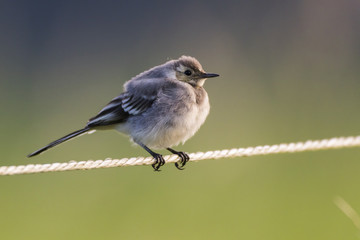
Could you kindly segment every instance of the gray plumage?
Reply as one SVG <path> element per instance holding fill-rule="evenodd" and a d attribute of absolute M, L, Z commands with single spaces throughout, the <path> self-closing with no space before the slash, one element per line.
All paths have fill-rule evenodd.
<path fill-rule="evenodd" d="M 213 74 L 205 73 L 200 63 L 194 58 L 187 56 L 183 56 L 177 60 L 171 60 L 162 65 L 157 66 L 138 75 L 125 83 L 123 93 L 116 97 L 111 101 L 94 117 L 89 120 L 85 128 L 74 132 L 60 139 L 53 142 L 29 155 L 28 157 L 36 155 L 48 149 L 72 138 L 89 131 L 113 128 L 130 136 L 132 140 L 141 146 L 153 156 L 156 161 L 153 165 L 154 169 L 158 170 L 165 162 L 161 155 L 154 152 L 149 148 L 160 149 L 167 149 L 171 152 L 180 156 L 181 159 L 180 164 L 176 163 L 176 167 L 180 169 L 184 166 L 189 159 L 188 155 L 183 152 L 178 152 L 170 148 L 184 142 L 194 135 L 204 122 L 209 112 L 210 107 L 207 93 L 203 87 L 206 78 L 217 77 L 217 74 Z"/>

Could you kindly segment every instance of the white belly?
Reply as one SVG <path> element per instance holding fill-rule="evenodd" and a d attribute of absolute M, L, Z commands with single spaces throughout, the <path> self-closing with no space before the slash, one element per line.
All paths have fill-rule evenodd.
<path fill-rule="evenodd" d="M 129 135 L 136 141 L 139 141 L 151 148 L 160 149 L 171 147 L 185 142 L 197 132 L 200 127 L 205 121 L 210 109 L 207 93 L 201 104 L 192 103 L 190 108 L 185 108 L 179 111 L 169 111 L 167 115 L 166 111 L 161 116 L 157 116 L 152 113 L 151 112 L 142 116 L 134 117 L 124 125 L 119 125 L 116 129 Z"/>
<path fill-rule="evenodd" d="M 159 131 L 156 138 L 149 137 L 151 138 L 148 144 L 154 148 L 164 148 L 168 147 L 175 146 L 181 143 L 183 144 L 196 133 L 204 122 L 209 112 L 210 106 L 207 98 L 206 101 L 201 106 L 195 105 L 192 108 L 192 109 L 185 114 L 177 117 L 173 120 L 175 124 L 168 128 L 164 128 Z"/>

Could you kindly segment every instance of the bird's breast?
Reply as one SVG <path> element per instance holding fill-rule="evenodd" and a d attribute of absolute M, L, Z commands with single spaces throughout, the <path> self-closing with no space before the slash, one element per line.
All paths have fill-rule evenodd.
<path fill-rule="evenodd" d="M 197 132 L 201 126 L 205 121 L 209 113 L 210 108 L 208 96 L 204 89 L 199 93 L 195 91 L 193 95 L 187 96 L 190 98 L 176 103 L 174 106 L 170 107 L 169 113 L 165 118 L 167 123 L 159 125 L 162 125 L 162 130 L 159 132 L 161 136 L 155 141 L 158 146 L 153 146 L 156 148 L 162 148 L 169 147 L 183 143 L 193 136 Z"/>
<path fill-rule="evenodd" d="M 146 112 L 138 116 L 130 117 L 126 127 L 122 129 L 118 128 L 117 129 L 130 135 L 134 140 L 139 141 L 151 148 L 160 149 L 177 145 L 183 143 L 195 134 L 204 122 L 209 112 L 210 108 L 208 96 L 206 92 L 203 88 L 198 89 L 194 89 L 189 85 L 181 91 L 163 93 Z"/>

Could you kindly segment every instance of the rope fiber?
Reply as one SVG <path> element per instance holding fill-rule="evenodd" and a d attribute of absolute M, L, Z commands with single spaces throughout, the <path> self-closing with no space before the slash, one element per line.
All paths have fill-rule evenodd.
<path fill-rule="evenodd" d="M 318 140 L 309 140 L 305 142 L 301 142 L 260 146 L 243 148 L 237 148 L 213 151 L 192 153 L 189 153 L 190 161 L 197 161 L 209 159 L 216 159 L 236 157 L 241 157 L 272 154 L 285 153 L 301 152 L 354 147 L 360 147 L 360 136 L 352 136 L 348 137 L 342 137 Z M 108 158 L 104 160 L 73 161 L 61 163 L 41 164 L 33 164 L 13 166 L 0 166 L 0 175 L 10 175 L 36 173 L 68 171 L 73 170 L 85 170 L 101 168 L 107 168 L 125 166 L 146 165 L 150 165 L 154 163 L 154 159 L 151 157 L 135 157 L 131 158 L 114 159 Z M 168 155 L 164 156 L 166 163 L 173 163 L 178 161 L 181 159 L 176 155 Z"/>

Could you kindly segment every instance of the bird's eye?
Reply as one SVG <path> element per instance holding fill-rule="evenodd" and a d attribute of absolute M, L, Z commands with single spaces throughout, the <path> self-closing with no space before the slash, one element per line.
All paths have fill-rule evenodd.
<path fill-rule="evenodd" d="M 186 70 L 184 73 L 185 75 L 189 76 L 193 73 L 189 70 Z"/>

